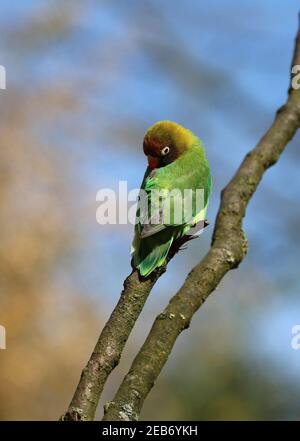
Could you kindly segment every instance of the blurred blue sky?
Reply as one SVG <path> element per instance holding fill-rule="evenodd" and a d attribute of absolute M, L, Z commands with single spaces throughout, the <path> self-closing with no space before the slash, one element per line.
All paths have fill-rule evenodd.
<path fill-rule="evenodd" d="M 61 2 L 31 1 L 14 2 L 1 0 L 0 26 L 8 29 L 0 54 L 0 63 L 7 68 L 7 93 L 13 88 L 21 88 L 29 92 L 68 88 L 74 93 L 79 104 L 72 112 L 61 112 L 32 123 L 32 130 L 41 140 L 41 148 L 67 152 L 70 162 L 75 168 L 72 185 L 76 219 L 70 219 L 70 228 L 78 227 L 81 245 L 78 253 L 65 266 L 84 292 L 100 302 L 99 307 L 108 315 L 118 299 L 124 278 L 130 271 L 129 249 L 132 238 L 132 226 L 99 226 L 96 222 L 96 193 L 102 187 L 117 188 L 119 180 L 127 180 L 131 189 L 139 186 L 147 164 L 142 151 L 142 138 L 146 128 L 161 119 L 175 120 L 190 128 L 203 139 L 212 168 L 214 187 L 208 217 L 212 225 L 217 213 L 220 191 L 231 177 L 247 151 L 253 147 L 271 123 L 276 110 L 286 99 L 299 2 L 237 0 L 201 2 L 195 0 L 162 2 L 154 0 L 145 3 L 136 1 L 74 1 L 71 15 L 60 10 Z M 248 316 L 245 331 L 245 357 L 265 357 L 292 376 L 299 374 L 300 352 L 293 351 L 290 346 L 292 325 L 300 324 L 299 272 L 299 183 L 299 135 L 297 135 L 275 167 L 268 171 L 248 209 L 244 225 L 249 242 L 249 253 L 239 270 L 229 274 L 208 303 L 216 305 L 222 292 L 229 297 L 222 304 L 224 308 L 235 310 L 234 305 L 239 305 L 238 314 Z M 166 274 L 156 286 L 143 313 L 145 321 L 138 326 L 143 335 L 147 334 L 155 312 L 159 312 L 183 281 L 190 269 L 208 250 L 212 227 L 171 263 Z M 56 2 L 59 17 L 61 13 L 69 23 L 65 30 L 52 34 L 42 31 L 39 39 L 31 40 L 26 28 L 26 21 L 39 16 L 39 11 Z M 244 296 L 252 296 L 257 305 L 248 312 L 244 310 Z M 209 312 L 217 320 L 217 309 Z"/>

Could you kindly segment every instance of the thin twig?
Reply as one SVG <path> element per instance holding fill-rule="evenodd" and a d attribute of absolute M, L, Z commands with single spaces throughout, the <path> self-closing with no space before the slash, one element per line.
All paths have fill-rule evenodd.
<path fill-rule="evenodd" d="M 80 380 L 68 409 L 61 419 L 65 421 L 84 421 L 93 420 L 95 415 L 96 410 L 103 388 L 108 377 L 112 371 L 119 363 L 122 352 L 137 319 L 140 314 L 152 288 L 161 275 L 166 271 L 166 266 L 157 270 L 146 278 L 140 277 L 138 271 L 134 270 L 127 278 L 124 283 L 124 287 L 119 300 L 114 310 L 101 333 L 95 348 L 85 368 L 83 369 Z M 191 240 L 194 236 L 187 236 L 174 242 L 168 257 L 168 262 L 177 254 L 183 244 Z"/>

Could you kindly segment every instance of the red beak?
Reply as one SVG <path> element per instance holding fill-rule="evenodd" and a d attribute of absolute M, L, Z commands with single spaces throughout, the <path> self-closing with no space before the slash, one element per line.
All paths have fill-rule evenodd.
<path fill-rule="evenodd" d="M 159 163 L 159 162 L 158 158 L 156 158 L 152 156 L 148 155 L 148 163 L 151 170 L 152 168 L 152 170 L 158 167 Z"/>

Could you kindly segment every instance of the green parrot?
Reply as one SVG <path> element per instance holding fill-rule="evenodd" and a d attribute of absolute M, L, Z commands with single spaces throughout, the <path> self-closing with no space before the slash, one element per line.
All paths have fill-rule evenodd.
<path fill-rule="evenodd" d="M 156 269 L 164 265 L 171 247 L 175 240 L 179 239 L 186 235 L 194 226 L 200 222 L 204 225 L 210 192 L 212 184 L 210 169 L 203 145 L 199 138 L 189 130 L 174 122 L 168 121 L 160 121 L 149 128 L 144 137 L 143 148 L 145 154 L 148 158 L 148 166 L 141 187 L 136 216 L 135 232 L 132 247 L 132 267 L 138 269 L 141 276 L 146 277 Z M 199 191 L 202 196 L 202 203 L 198 204 L 199 196 Z M 167 207 L 169 215 L 165 216 L 165 207 Z"/>

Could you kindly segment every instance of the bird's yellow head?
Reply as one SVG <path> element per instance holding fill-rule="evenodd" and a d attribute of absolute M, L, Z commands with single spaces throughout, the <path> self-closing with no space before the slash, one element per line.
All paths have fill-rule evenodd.
<path fill-rule="evenodd" d="M 160 121 L 149 128 L 145 135 L 143 145 L 144 152 L 148 159 L 149 167 L 152 169 L 162 167 L 171 163 L 175 160 L 197 141 L 196 136 L 191 131 L 176 123 L 171 121 Z"/>

